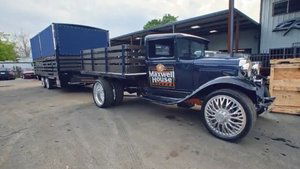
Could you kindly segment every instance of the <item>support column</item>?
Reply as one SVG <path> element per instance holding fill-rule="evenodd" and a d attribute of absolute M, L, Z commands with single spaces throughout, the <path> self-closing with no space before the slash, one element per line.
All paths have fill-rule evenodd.
<path fill-rule="evenodd" d="M 239 32 L 240 34 L 239 29 L 239 16 L 240 15 L 236 14 L 236 21 L 235 36 L 235 52 L 238 53 L 239 47 Z"/>
<path fill-rule="evenodd" d="M 234 38 L 233 40 L 234 26 L 234 0 L 229 0 L 229 10 L 228 21 L 228 25 L 227 42 L 227 48 L 228 52 L 232 58 L 233 56 L 233 42 Z"/>
<path fill-rule="evenodd" d="M 172 28 L 172 33 L 175 33 L 175 25 L 173 23 Z"/>

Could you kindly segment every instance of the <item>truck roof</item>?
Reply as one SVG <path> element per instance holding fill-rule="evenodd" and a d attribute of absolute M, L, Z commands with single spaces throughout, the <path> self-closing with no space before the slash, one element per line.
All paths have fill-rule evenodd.
<path fill-rule="evenodd" d="M 182 33 L 164 33 L 160 34 L 155 34 L 147 35 L 145 38 L 146 41 L 151 40 L 158 40 L 162 39 L 175 38 L 183 38 L 187 37 L 200 40 L 209 42 L 209 40 L 198 36 Z"/>

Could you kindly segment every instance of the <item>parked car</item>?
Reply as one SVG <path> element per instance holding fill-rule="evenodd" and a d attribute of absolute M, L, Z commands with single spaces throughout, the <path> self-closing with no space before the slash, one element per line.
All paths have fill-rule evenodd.
<path fill-rule="evenodd" d="M 36 78 L 36 76 L 33 70 L 31 69 L 24 69 L 21 73 L 21 78 L 26 79 L 31 79 Z"/>
<path fill-rule="evenodd" d="M 14 80 L 15 78 L 15 74 L 12 70 L 5 68 L 0 68 L 0 80 Z"/>

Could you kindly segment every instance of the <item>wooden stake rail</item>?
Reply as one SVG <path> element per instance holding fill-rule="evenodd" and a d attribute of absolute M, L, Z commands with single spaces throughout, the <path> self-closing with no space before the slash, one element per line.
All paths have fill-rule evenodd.
<path fill-rule="evenodd" d="M 142 46 L 128 45 L 121 45 L 105 48 L 101 48 L 86 50 L 82 50 L 82 67 L 83 71 L 87 72 L 91 72 L 94 74 L 95 72 L 119 74 L 126 75 L 124 74 L 129 74 L 142 73 L 146 72 L 145 59 L 144 49 Z"/>

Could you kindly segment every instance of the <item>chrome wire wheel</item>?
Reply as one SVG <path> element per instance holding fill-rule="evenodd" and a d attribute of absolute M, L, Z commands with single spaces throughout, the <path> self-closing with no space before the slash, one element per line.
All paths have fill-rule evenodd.
<path fill-rule="evenodd" d="M 45 86 L 45 80 L 43 76 L 41 79 L 41 84 L 44 88 Z"/>
<path fill-rule="evenodd" d="M 206 122 L 208 126 L 214 133 L 220 137 L 225 138 L 230 138 L 235 137 L 241 133 L 245 128 L 247 119 L 245 111 L 242 105 L 235 99 L 234 98 L 227 95 L 216 95 L 208 100 L 204 110 L 204 117 Z"/>
<path fill-rule="evenodd" d="M 96 82 L 94 85 L 93 91 L 94 99 L 96 103 L 98 106 L 102 106 L 104 103 L 105 95 L 103 87 L 101 83 L 102 82 Z"/>
<path fill-rule="evenodd" d="M 46 88 L 49 89 L 50 87 L 50 82 L 48 78 L 46 78 L 45 81 Z"/>

